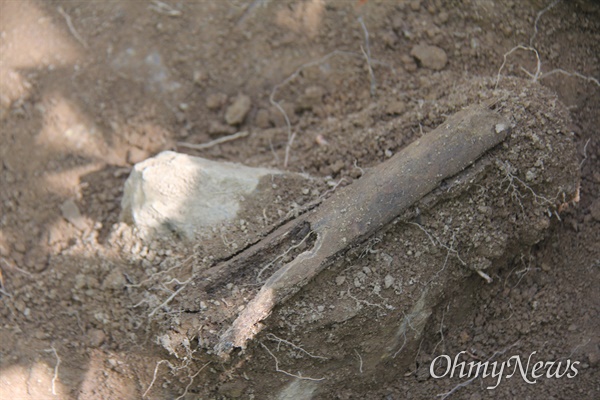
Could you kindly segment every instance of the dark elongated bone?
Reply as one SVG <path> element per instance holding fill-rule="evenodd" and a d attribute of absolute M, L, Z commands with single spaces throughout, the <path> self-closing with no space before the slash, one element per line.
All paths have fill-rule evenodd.
<path fill-rule="evenodd" d="M 315 212 L 307 214 L 294 222 L 295 226 L 308 223 L 310 227 L 310 234 L 316 234 L 316 241 L 311 249 L 302 253 L 278 270 L 268 279 L 254 299 L 250 302 L 220 339 L 215 349 L 219 355 L 226 357 L 234 347 L 244 347 L 247 340 L 252 338 L 260 329 L 260 322 L 269 316 L 274 307 L 296 293 L 313 278 L 328 266 L 329 262 L 351 245 L 355 245 L 365 240 L 439 185 L 441 181 L 458 173 L 474 162 L 487 151 L 505 139 L 509 130 L 509 123 L 498 114 L 486 108 L 479 106 L 469 108 L 454 115 L 436 129 L 412 143 L 390 159 L 373 168 L 351 185 L 337 192 L 324 202 Z"/>

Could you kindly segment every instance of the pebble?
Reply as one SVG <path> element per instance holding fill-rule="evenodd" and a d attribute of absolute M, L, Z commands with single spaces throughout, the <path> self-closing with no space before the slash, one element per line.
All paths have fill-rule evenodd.
<path fill-rule="evenodd" d="M 266 129 L 270 127 L 270 115 L 268 110 L 264 109 L 260 109 L 257 113 L 255 119 L 255 125 L 262 129 Z"/>
<path fill-rule="evenodd" d="M 590 214 L 596 221 L 600 221 L 600 200 L 596 199 L 591 205 L 589 209 L 590 213 Z"/>
<path fill-rule="evenodd" d="M 383 42 L 386 46 L 390 48 L 394 48 L 398 41 L 398 37 L 394 31 L 390 30 L 385 32 L 381 34 L 381 38 Z"/>
<path fill-rule="evenodd" d="M 299 97 L 297 102 L 298 104 L 298 108 L 302 110 L 313 110 L 318 107 L 322 106 L 322 99 L 326 92 L 325 89 L 319 86 L 311 86 L 306 88 L 304 94 Z"/>
<path fill-rule="evenodd" d="M 386 113 L 392 115 L 399 115 L 403 114 L 406 109 L 406 103 L 400 100 L 396 100 L 389 103 L 386 108 Z"/>
<path fill-rule="evenodd" d="M 395 280 L 396 279 L 391 276 L 389 274 L 385 276 L 384 281 L 384 287 L 387 289 L 391 287 L 394 284 Z"/>
<path fill-rule="evenodd" d="M 343 169 L 345 165 L 343 161 L 342 160 L 338 160 L 330 167 L 333 174 L 337 174 Z"/>
<path fill-rule="evenodd" d="M 298 120 L 298 118 L 295 111 L 297 107 L 294 103 L 287 102 L 285 103 L 279 104 L 286 114 L 291 124 L 295 124 Z M 286 123 L 283 115 L 280 110 L 276 107 L 272 107 L 270 110 L 270 120 L 272 124 L 279 127 L 286 126 Z"/>
<path fill-rule="evenodd" d="M 426 45 L 416 45 L 411 49 L 410 55 L 414 57 L 423 67 L 434 70 L 441 70 L 447 65 L 448 59 L 446 52 L 442 49 L 436 46 Z"/>
<path fill-rule="evenodd" d="M 0 231 L 0 256 L 7 258 L 10 256 L 11 250 L 10 246 L 3 240 L 2 239 L 2 234 Z"/>
<path fill-rule="evenodd" d="M 102 289 L 107 289 L 118 290 L 123 288 L 126 283 L 125 277 L 122 272 L 118 269 L 113 269 L 107 276 L 104 280 L 102 285 Z"/>
<path fill-rule="evenodd" d="M 595 349 L 591 351 L 587 354 L 589 364 L 592 368 L 598 366 L 600 359 L 600 349 L 599 351 L 596 347 Z"/>
<path fill-rule="evenodd" d="M 230 125 L 238 125 L 242 123 L 250 110 L 251 106 L 251 100 L 249 96 L 243 94 L 239 94 L 234 100 L 232 104 L 227 108 L 225 115 L 225 121 Z"/>
<path fill-rule="evenodd" d="M 101 330 L 97 329 L 93 329 L 88 332 L 88 342 L 90 346 L 90 347 L 97 348 L 101 346 L 104 342 L 106 338 L 106 337 L 105 333 Z"/>
<path fill-rule="evenodd" d="M 235 133 L 236 129 L 234 127 L 227 125 L 221 123 L 217 121 L 210 121 L 208 131 L 209 135 L 214 136 L 229 135 Z"/>
<path fill-rule="evenodd" d="M 200 70 L 195 70 L 193 73 L 193 81 L 195 84 L 200 86 L 204 84 L 208 77 L 207 76 L 205 72 Z"/>
<path fill-rule="evenodd" d="M 25 243 L 21 241 L 18 241 L 13 244 L 14 248 L 17 252 L 22 254 L 25 253 L 26 249 Z"/>
<path fill-rule="evenodd" d="M 208 95 L 206 99 L 206 106 L 211 110 L 217 110 L 224 106 L 228 100 L 228 96 L 226 94 L 222 93 L 214 93 L 209 95 Z"/>
<path fill-rule="evenodd" d="M 345 281 L 346 280 L 345 276 L 340 276 L 336 277 L 335 281 L 338 286 L 342 285 Z"/>
<path fill-rule="evenodd" d="M 137 147 L 133 147 L 128 150 L 127 155 L 127 162 L 130 164 L 135 164 L 140 162 L 146 159 L 151 155 L 146 151 Z"/>
<path fill-rule="evenodd" d="M 87 229 L 87 224 L 85 220 L 82 216 L 78 207 L 73 200 L 69 199 L 62 204 L 60 208 L 63 218 L 65 219 L 77 228 L 78 230 L 83 231 Z"/>
<path fill-rule="evenodd" d="M 39 248 L 34 248 L 27 253 L 25 257 L 25 266 L 31 271 L 40 272 L 44 271 L 47 267 L 49 263 L 49 255 L 45 254 L 43 250 Z"/>
<path fill-rule="evenodd" d="M 403 64 L 406 71 L 409 72 L 415 72 L 418 68 L 416 63 L 414 59 L 410 56 L 405 54 L 406 55 L 401 56 L 401 60 Z"/>

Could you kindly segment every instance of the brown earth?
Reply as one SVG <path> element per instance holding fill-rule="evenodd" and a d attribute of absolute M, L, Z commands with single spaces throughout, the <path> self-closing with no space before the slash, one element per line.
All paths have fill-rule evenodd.
<path fill-rule="evenodd" d="M 600 4 L 590 1 L 335 1 L 139 1 L 119 2 L 0 0 L 0 269 L 2 280 L 0 319 L 0 397 L 17 399 L 262 398 L 301 398 L 314 389 L 313 398 L 432 398 L 455 389 L 448 398 L 600 398 L 599 374 L 600 344 L 598 271 L 600 267 L 600 85 Z M 258 288 L 236 279 L 213 299 L 187 285 L 218 260 L 234 254 L 272 226 L 330 190 L 346 186 L 466 105 L 492 101 L 495 110 L 522 121 L 505 147 L 492 151 L 487 159 L 496 160 L 502 155 L 528 170 L 508 171 L 492 161 L 480 186 L 447 201 L 435 212 L 422 207 L 417 219 L 400 220 L 341 258 L 303 291 L 274 312 L 257 341 L 225 363 L 210 355 L 214 339 L 232 318 L 229 302 L 245 303 Z M 270 94 L 284 107 L 295 135 L 286 169 L 314 176 L 312 185 L 281 194 L 279 200 L 243 217 L 246 222 L 224 228 L 204 243 L 191 244 L 171 237 L 142 242 L 132 228 L 118 221 L 123 184 L 133 164 L 168 148 L 212 159 L 284 169 L 288 134 L 283 116 L 269 100 Z M 467 351 L 467 361 L 520 355 L 527 359 L 580 361 L 578 376 L 527 383 L 517 375 L 488 391 L 491 380 L 433 379 L 428 366 L 436 356 Z M 438 294 L 420 341 L 392 348 L 393 357 L 382 364 L 377 357 L 392 329 L 407 321 L 405 298 L 420 296 L 422 270 L 437 272 L 443 261 L 444 282 L 458 282 Z M 570 195 L 579 183 L 580 200 L 559 208 L 538 202 L 556 194 L 538 191 L 553 181 L 573 184 L 563 192 Z M 196 152 L 176 143 L 204 143 L 240 130 L 249 131 L 249 136 Z M 228 110 L 240 93 L 250 97 L 250 110 L 239 124 Z M 471 258 L 477 231 L 489 258 Z M 369 34 L 370 64 L 365 60 L 366 44 L 360 16 Z M 277 338 L 283 338 L 327 360 L 312 357 Z M 537 191 L 506 181 L 514 174 Z M 489 284 L 472 270 L 481 268 L 494 280 Z M 438 249 L 422 230 L 423 225 L 438 238 Z M 275 369 L 291 373 L 324 381 L 299 380 Z M 537 74 L 535 47 L 541 63 Z"/>

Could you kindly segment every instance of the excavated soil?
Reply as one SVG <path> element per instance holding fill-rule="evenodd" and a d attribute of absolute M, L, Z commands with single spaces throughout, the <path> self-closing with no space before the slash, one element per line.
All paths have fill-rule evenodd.
<path fill-rule="evenodd" d="M 0 397 L 19 399 L 253 399 L 556 398 L 600 399 L 599 373 L 600 343 L 598 274 L 600 266 L 600 84 L 600 4 L 592 1 L 359 1 L 298 0 L 288 1 L 131 1 L 127 2 L 0 0 Z M 205 292 L 197 290 L 206 271 L 238 254 L 281 224 L 313 208 L 445 121 L 450 116 L 471 104 L 484 104 L 512 122 L 510 137 L 454 179 L 448 181 L 365 242 L 346 250 L 316 279 L 272 313 L 256 338 L 224 360 L 213 355 L 219 338 L 273 270 L 313 244 L 308 241 L 272 264 L 251 265 Z M 141 240 L 136 229 L 118 220 L 123 187 L 133 164 L 167 149 L 211 159 L 306 173 L 311 180 L 271 181 L 260 186 L 272 202 L 252 201 L 238 220 L 195 242 L 172 236 Z M 506 360 L 514 354 L 533 361 L 579 361 L 577 376 L 524 381 L 518 373 L 491 389 L 496 379 L 432 378 L 429 367 L 436 356 L 460 354 L 465 361 Z M 198 151 L 186 145 L 208 142 L 241 131 L 249 135 Z M 241 106 L 240 95 L 249 96 L 249 107 Z M 263 253 L 263 263 L 278 257 Z M 291 122 L 289 129 L 276 101 Z"/>

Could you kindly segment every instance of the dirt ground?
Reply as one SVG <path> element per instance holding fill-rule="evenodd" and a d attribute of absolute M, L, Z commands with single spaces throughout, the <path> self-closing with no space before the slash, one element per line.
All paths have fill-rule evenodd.
<path fill-rule="evenodd" d="M 385 1 L 274 0 L 188 1 L 66 1 L 0 0 L 0 270 L 2 278 L 0 316 L 0 397 L 18 399 L 147 399 L 310 398 L 362 399 L 481 398 L 600 398 L 600 291 L 597 284 L 600 265 L 600 3 L 592 1 Z M 493 283 L 454 262 L 447 272 L 460 277 L 460 290 L 442 294 L 410 356 L 379 364 L 374 355 L 384 344 L 377 337 L 392 321 L 403 322 L 394 296 L 412 294 L 416 265 L 427 265 L 445 255 L 432 252 L 418 226 L 394 225 L 326 271 L 313 285 L 278 310 L 259 341 L 227 362 L 215 360 L 202 342 L 219 333 L 215 315 L 230 301 L 194 293 L 190 282 L 218 259 L 230 257 L 278 221 L 338 185 L 343 188 L 423 134 L 430 131 L 463 106 L 497 97 L 497 89 L 512 94 L 497 108 L 529 116 L 545 129 L 572 135 L 544 173 L 579 184 L 579 200 L 547 216 L 497 215 L 497 221 L 517 219 L 541 236 L 512 247 L 486 270 Z M 306 173 L 315 178 L 309 186 L 293 188 L 238 227 L 227 227 L 217 239 L 194 245 L 171 237 L 143 242 L 132 228 L 119 221 L 123 185 L 133 165 L 164 150 L 175 150 L 211 159 Z M 438 354 L 454 355 L 464 350 L 476 361 L 504 354 L 534 355 L 536 360 L 579 360 L 578 376 L 525 383 L 516 376 L 490 391 L 482 380 L 432 379 L 428 366 Z M 500 202 L 516 207 L 518 199 L 498 182 L 497 190 L 475 198 L 476 206 L 456 205 L 455 211 Z M 227 111 L 241 93 L 252 100 L 242 122 L 227 123 Z M 203 143 L 244 130 L 250 135 L 202 150 L 191 149 L 180 143 Z M 468 222 L 458 215 L 444 219 L 436 233 L 452 248 L 456 236 L 442 228 Z M 328 310 L 346 280 L 358 296 L 374 289 L 362 300 L 339 293 L 342 314 Z M 286 122 L 269 97 L 282 105 L 296 134 L 291 147 Z M 422 60 L 412 50 L 421 43 L 439 48 Z M 386 273 L 404 262 L 414 266 L 401 279 Z M 281 341 L 283 337 L 329 359 L 330 364 Z M 516 150 L 514 156 L 538 166 L 536 155 Z M 242 304 L 244 291 L 233 285 L 227 287 Z M 458 245 L 469 239 L 457 235 Z"/>

